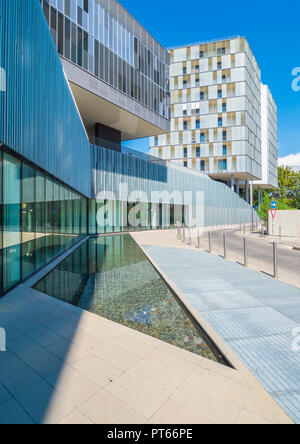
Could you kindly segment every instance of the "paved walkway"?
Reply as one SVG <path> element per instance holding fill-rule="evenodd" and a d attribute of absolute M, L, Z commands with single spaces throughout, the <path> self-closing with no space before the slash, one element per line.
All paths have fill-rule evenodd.
<path fill-rule="evenodd" d="M 0 424 L 34 423 L 97 424 L 135 424 L 139 423 L 162 424 L 196 424 L 200 423 L 231 424 L 240 424 L 290 423 L 289 419 L 274 401 L 256 381 L 249 380 L 239 371 L 231 369 L 100 317 L 35 291 L 30 287 L 56 264 L 56 260 L 43 271 L 0 300 L 0 326 L 5 328 L 7 336 L 7 351 L 0 354 Z M 188 252 L 184 247 L 179 253 Z"/>
<path fill-rule="evenodd" d="M 294 339 L 293 333 L 297 328 L 300 335 L 300 290 L 261 274 L 200 251 L 159 246 L 155 245 L 147 245 L 147 238 L 143 239 L 137 235 L 136 239 L 142 243 L 145 251 L 168 277 L 175 286 L 196 309 L 214 330 L 234 352 L 277 402 L 295 422 L 300 423 L 300 352 L 292 351 L 292 346 Z"/>

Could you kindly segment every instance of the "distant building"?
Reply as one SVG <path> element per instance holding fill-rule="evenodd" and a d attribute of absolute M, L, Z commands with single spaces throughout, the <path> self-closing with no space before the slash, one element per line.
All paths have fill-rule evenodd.
<path fill-rule="evenodd" d="M 249 184 L 263 188 L 275 187 L 277 183 L 277 112 L 275 103 L 267 87 L 261 85 L 261 72 L 246 39 L 239 37 L 226 40 L 184 46 L 170 50 L 171 132 L 150 138 L 150 154 L 202 172 L 214 179 L 226 183 L 237 192 L 246 186 L 246 195 L 249 200 L 248 188 Z"/>

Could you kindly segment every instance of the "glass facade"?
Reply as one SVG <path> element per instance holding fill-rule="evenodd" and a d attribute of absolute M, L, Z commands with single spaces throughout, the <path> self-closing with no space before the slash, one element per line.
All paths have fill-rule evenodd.
<path fill-rule="evenodd" d="M 58 52 L 63 57 L 82 68 L 163 117 L 169 119 L 169 65 L 159 58 L 122 24 L 112 15 L 96 0 L 40 0 L 47 21 Z"/>
<path fill-rule="evenodd" d="M 87 199 L 58 182 L 34 167 L 5 151 L 0 151 L 0 212 L 1 234 L 0 239 L 2 270 L 0 274 L 0 294 L 9 290 L 21 281 L 27 278 L 76 242 L 80 235 L 87 235 Z"/>
<path fill-rule="evenodd" d="M 8 291 L 23 280 L 29 277 L 79 240 L 81 236 L 131 231 L 174 228 L 178 222 L 184 222 L 185 207 L 180 205 L 173 205 L 146 203 L 87 199 L 30 164 L 13 155 L 9 150 L 2 150 L 0 154 L 0 217 L 1 229 L 0 244 L 1 250 L 0 295 Z"/>
<path fill-rule="evenodd" d="M 162 229 L 168 229 L 176 227 L 178 223 L 183 223 L 185 218 L 186 210 L 185 205 L 147 203 L 137 202 L 113 201 L 106 200 L 102 201 L 91 199 L 89 201 L 89 235 L 97 235 L 107 233 L 117 233 L 131 231 L 151 230 Z"/>

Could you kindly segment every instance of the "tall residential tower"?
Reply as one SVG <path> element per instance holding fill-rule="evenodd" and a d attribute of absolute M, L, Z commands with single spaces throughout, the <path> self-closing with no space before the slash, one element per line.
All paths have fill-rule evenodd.
<path fill-rule="evenodd" d="M 150 138 L 150 151 L 153 155 L 205 173 L 212 178 L 226 183 L 239 193 L 239 188 L 248 188 L 248 183 L 263 177 L 261 121 L 262 123 L 261 73 L 254 56 L 245 38 L 239 37 L 225 40 L 191 45 L 170 49 L 171 133 Z M 276 107 L 273 106 L 273 129 L 268 136 L 272 138 L 272 160 L 272 175 L 276 174 L 277 139 L 276 124 Z M 264 106 L 263 113 L 267 112 Z M 275 176 L 272 185 L 276 182 Z"/>

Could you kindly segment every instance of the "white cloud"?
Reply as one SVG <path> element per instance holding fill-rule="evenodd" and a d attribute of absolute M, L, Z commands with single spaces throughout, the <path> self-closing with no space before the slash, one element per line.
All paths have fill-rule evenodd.
<path fill-rule="evenodd" d="M 296 154 L 291 154 L 289 155 L 278 159 L 278 164 L 281 166 L 289 166 L 293 167 L 295 166 L 300 167 L 300 152 Z"/>

